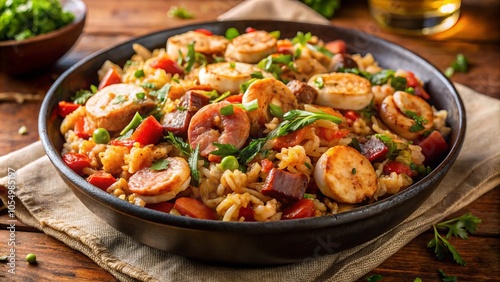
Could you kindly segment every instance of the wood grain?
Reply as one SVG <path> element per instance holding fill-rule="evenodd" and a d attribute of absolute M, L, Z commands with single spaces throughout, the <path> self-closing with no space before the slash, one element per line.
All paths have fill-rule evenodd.
<path fill-rule="evenodd" d="M 333 25 L 356 29 L 378 36 L 406 47 L 434 64 L 438 69 L 443 70 L 450 65 L 457 53 L 462 53 L 470 60 L 469 72 L 455 74 L 452 79 L 486 95 L 500 99 L 500 30 L 497 25 L 500 12 L 500 0 L 463 0 L 460 22 L 450 30 L 437 35 L 423 38 L 393 34 L 377 26 L 369 14 L 365 0 L 342 1 L 342 7 L 331 21 Z M 215 20 L 217 16 L 238 4 L 243 0 L 216 1 L 194 0 L 185 1 L 161 0 L 128 0 L 118 1 L 86 0 L 89 12 L 84 33 L 72 50 L 49 72 L 13 79 L 0 71 L 0 92 L 30 93 L 43 95 L 62 72 L 76 62 L 96 51 L 151 32 L 193 23 Z M 449 218 L 470 212 L 483 220 L 476 233 L 467 240 L 450 239 L 466 262 L 467 266 L 459 266 L 451 261 L 437 261 L 426 245 L 432 237 L 431 229 L 421 234 L 358 281 L 365 281 L 370 275 L 379 274 L 383 276 L 383 281 L 413 281 L 417 276 L 426 281 L 440 281 L 437 270 L 442 268 L 447 274 L 457 276 L 459 281 L 499 281 L 500 271 L 500 188 L 498 186 Z M 8 265 L 0 263 L 0 281 L 118 281 L 81 253 L 71 249 L 62 243 L 18 221 L 16 235 L 16 251 L 17 255 L 16 276 L 7 274 Z M 37 117 L 41 102 L 37 101 L 20 104 L 0 101 L 0 155 L 4 155 L 38 140 Z M 6 211 L 0 211 L 0 255 L 9 252 L 7 243 L 10 233 L 6 228 L 9 220 Z M 166 13 L 171 6 L 187 7 L 196 17 L 191 20 L 170 19 Z M 27 253 L 37 253 L 39 264 L 30 266 L 23 260 Z M 28 134 L 22 136 L 16 132 L 23 125 L 28 128 Z"/>

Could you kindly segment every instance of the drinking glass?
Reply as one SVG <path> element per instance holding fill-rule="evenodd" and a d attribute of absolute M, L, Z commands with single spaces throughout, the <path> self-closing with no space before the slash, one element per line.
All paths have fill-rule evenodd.
<path fill-rule="evenodd" d="M 408 34 L 425 35 L 433 34 L 444 31 L 452 27 L 458 20 L 460 12 L 461 0 L 368 0 L 370 12 L 376 21 L 383 26 L 395 31 Z"/>

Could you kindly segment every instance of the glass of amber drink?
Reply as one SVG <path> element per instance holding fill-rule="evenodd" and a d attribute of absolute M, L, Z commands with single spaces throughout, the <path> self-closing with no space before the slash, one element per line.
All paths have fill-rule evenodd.
<path fill-rule="evenodd" d="M 460 12 L 461 0 L 368 0 L 370 12 L 376 21 L 381 25 L 389 29 L 402 33 L 420 35 L 429 35 L 444 31 L 452 27 L 458 20 Z"/>

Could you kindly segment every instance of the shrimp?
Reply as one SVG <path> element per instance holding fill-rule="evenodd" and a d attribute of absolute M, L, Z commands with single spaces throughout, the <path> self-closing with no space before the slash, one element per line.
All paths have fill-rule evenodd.
<path fill-rule="evenodd" d="M 391 96 L 387 96 L 382 102 L 379 112 L 382 120 L 398 135 L 409 140 L 414 140 L 426 131 L 432 129 L 434 124 L 434 116 L 432 108 L 425 100 L 417 96 L 401 91 L 397 91 Z M 416 118 L 418 118 L 422 126 L 422 130 L 415 130 L 414 125 L 417 123 Z M 413 114 L 417 117 L 410 117 L 409 114 Z"/>
<path fill-rule="evenodd" d="M 338 145 L 331 148 L 321 155 L 315 166 L 314 174 L 314 178 L 318 187 L 323 194 L 339 203 L 351 204 L 360 203 L 368 197 L 372 197 L 377 189 L 377 176 L 375 171 L 369 160 L 355 149 L 351 147 L 342 145 Z"/>
<path fill-rule="evenodd" d="M 226 101 L 208 105 L 201 108 L 191 119 L 188 129 L 188 140 L 191 147 L 196 148 L 199 144 L 200 148 L 200 155 L 204 157 L 208 156 L 212 152 L 218 148 L 212 143 L 217 142 L 223 144 L 230 144 L 239 149 L 243 146 L 249 136 L 250 126 L 249 118 L 244 110 L 236 106 L 232 106 L 233 113 L 226 115 L 221 114 L 221 109 L 232 104 Z"/>
<path fill-rule="evenodd" d="M 209 86 L 221 93 L 228 91 L 232 93 L 238 93 L 240 90 L 240 85 L 246 82 L 252 78 L 252 74 L 256 72 L 261 72 L 264 77 L 272 77 L 272 74 L 264 71 L 253 65 L 244 63 L 236 62 L 233 63 L 225 62 L 210 64 L 201 68 L 198 75 L 199 77 L 200 84 Z"/>
<path fill-rule="evenodd" d="M 298 102 L 295 96 L 289 88 L 281 81 L 271 78 L 266 78 L 252 82 L 242 97 L 242 102 L 245 104 L 257 100 L 258 108 L 247 112 L 251 125 L 250 124 L 252 136 L 257 136 L 265 125 L 273 119 L 269 109 L 270 103 L 280 107 L 283 113 L 285 113 L 293 109 L 298 109 Z"/>
<path fill-rule="evenodd" d="M 226 60 L 231 61 L 233 60 L 246 63 L 256 63 L 269 55 L 277 52 L 277 40 L 265 31 L 256 31 L 243 34 L 235 38 L 229 43 L 225 52 L 225 56 Z"/>
<path fill-rule="evenodd" d="M 138 171 L 130 177 L 128 182 L 129 190 L 145 201 L 147 203 L 155 203 L 164 202 L 169 200 L 175 198 L 177 194 L 187 189 L 189 186 L 191 178 L 189 165 L 188 165 L 187 161 L 179 157 L 170 157 L 165 159 L 168 164 L 167 168 L 164 170 L 152 170 L 149 168 L 144 168 Z"/>
<path fill-rule="evenodd" d="M 188 51 L 188 45 L 194 43 L 194 47 L 195 51 L 201 53 L 205 55 L 222 55 L 226 49 L 227 45 L 229 41 L 225 37 L 216 35 L 207 35 L 200 32 L 192 31 L 188 31 L 188 32 L 170 37 L 169 37 L 167 41 L 166 52 L 171 59 L 177 60 L 181 54 L 185 57 Z"/>

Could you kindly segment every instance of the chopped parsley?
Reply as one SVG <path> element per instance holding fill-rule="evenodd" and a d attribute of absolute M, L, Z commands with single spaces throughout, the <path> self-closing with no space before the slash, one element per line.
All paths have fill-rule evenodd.
<path fill-rule="evenodd" d="M 97 91 L 98 90 L 96 86 L 95 85 L 91 85 L 90 88 L 90 90 L 85 90 L 83 89 L 76 92 L 75 96 L 71 97 L 74 103 L 84 105 L 88 99 L 94 95 Z"/>
<path fill-rule="evenodd" d="M 428 122 L 427 119 L 424 118 L 412 111 L 404 111 L 405 115 L 409 117 L 415 121 L 415 125 L 414 123 L 410 128 L 410 132 L 416 132 L 420 131 L 424 129 L 424 126 L 422 126 Z"/>
<path fill-rule="evenodd" d="M 233 104 L 228 104 L 230 105 L 225 106 L 220 109 L 220 114 L 224 116 L 228 116 L 233 114 L 234 113 L 234 109 Z"/>
<path fill-rule="evenodd" d="M 324 82 L 322 77 L 320 76 L 319 76 L 314 80 L 314 84 L 319 88 L 317 89 L 321 89 L 324 88 Z"/>
<path fill-rule="evenodd" d="M 167 169 L 169 165 L 169 161 L 165 159 L 161 159 L 153 163 L 150 169 L 151 170 L 158 171 L 165 170 Z"/>
<path fill-rule="evenodd" d="M 172 18 L 186 19 L 190 19 L 194 18 L 194 15 L 187 10 L 186 8 L 174 6 L 171 6 L 168 12 L 167 13 L 168 16 Z"/>

